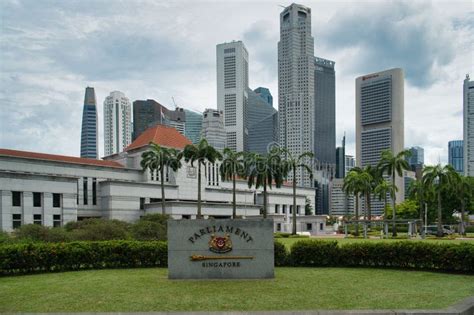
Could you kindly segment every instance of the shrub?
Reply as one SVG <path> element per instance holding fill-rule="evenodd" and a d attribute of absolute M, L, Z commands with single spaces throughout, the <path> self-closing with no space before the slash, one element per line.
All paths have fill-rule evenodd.
<path fill-rule="evenodd" d="M 295 234 L 297 235 L 290 235 L 289 238 L 309 238 L 309 235 L 301 235 Z"/>
<path fill-rule="evenodd" d="M 0 231 L 0 245 L 9 243 L 10 241 L 11 243 L 11 238 L 9 234 L 8 233 L 4 231 Z"/>
<path fill-rule="evenodd" d="M 275 240 L 274 245 L 274 265 L 277 266 L 283 266 L 287 265 L 288 259 L 288 252 L 284 244 L 281 243 Z"/>
<path fill-rule="evenodd" d="M 291 235 L 290 233 L 276 232 L 278 233 L 274 233 L 274 238 L 289 238 L 290 234 Z"/>
<path fill-rule="evenodd" d="M 70 234 L 70 238 L 73 240 L 83 241 L 87 240 L 90 241 L 113 240 L 124 240 L 129 239 L 129 230 L 130 224 L 123 221 L 102 219 L 87 219 L 85 220 L 66 224 L 65 228 Z"/>
<path fill-rule="evenodd" d="M 163 242 L 114 241 L 104 241 L 102 242 L 81 242 L 59 243 L 33 243 L 25 244 L 23 243 L 0 246 L 0 274 L 16 274 L 57 271 L 89 269 L 115 268 L 151 267 L 153 266 L 166 267 L 167 263 L 167 245 Z"/>
<path fill-rule="evenodd" d="M 23 225 L 16 229 L 13 233 L 16 239 L 20 240 L 29 241 L 43 241 L 47 240 L 48 228 L 41 225 L 35 224 L 25 224 L 27 225 Z"/>
<path fill-rule="evenodd" d="M 474 233 L 474 225 L 469 225 L 471 226 L 466 226 L 465 228 L 465 232 L 468 233 Z"/>
<path fill-rule="evenodd" d="M 167 238 L 165 225 L 159 223 L 154 221 L 143 220 L 139 220 L 139 221 L 132 225 L 131 230 L 132 235 L 135 240 L 166 240 Z"/>
<path fill-rule="evenodd" d="M 303 240 L 295 243 L 291 248 L 290 260 L 292 265 L 297 266 L 336 266 L 338 262 L 339 258 L 338 243 L 337 241 L 325 241 Z"/>

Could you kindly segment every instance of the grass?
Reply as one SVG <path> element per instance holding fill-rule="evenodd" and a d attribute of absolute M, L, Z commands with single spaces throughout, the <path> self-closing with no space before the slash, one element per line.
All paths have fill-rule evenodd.
<path fill-rule="evenodd" d="M 388 239 L 370 238 L 366 239 L 360 238 L 276 238 L 276 240 L 283 243 L 289 250 L 293 244 L 298 241 L 303 240 L 319 240 L 336 241 L 341 244 L 345 243 L 362 242 L 389 242 L 402 241 L 425 242 L 434 242 L 445 243 L 449 242 L 450 243 L 457 244 L 463 242 L 472 242 L 474 245 L 474 240 L 462 240 L 442 239 L 438 239 L 434 238 L 422 240 L 418 239 L 414 239 L 410 240 L 406 239 Z"/>
<path fill-rule="evenodd" d="M 216 311 L 303 310 L 326 309 L 363 309 L 426 308 L 431 309 L 447 307 L 466 297 L 474 295 L 474 276 L 414 271 L 344 268 L 276 268 L 276 278 L 269 280 L 172 281 L 167 279 L 167 269 L 151 268 L 145 269 L 99 270 L 33 275 L 0 278 L 0 312 L 138 312 L 161 311 Z"/>

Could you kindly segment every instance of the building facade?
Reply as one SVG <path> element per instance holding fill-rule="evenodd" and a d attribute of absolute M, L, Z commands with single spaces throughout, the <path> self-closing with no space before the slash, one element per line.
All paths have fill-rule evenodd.
<path fill-rule="evenodd" d="M 397 68 L 361 76 L 356 79 L 356 161 L 358 166 L 363 168 L 369 165 L 375 166 L 379 163 L 382 151 L 386 150 L 390 150 L 396 155 L 404 149 L 404 77 L 402 69 Z M 397 203 L 404 201 L 404 186 L 403 177 L 396 176 L 395 183 L 399 190 L 396 194 L 396 199 Z M 372 207 L 372 213 L 380 216 L 383 212 L 383 202 L 374 201 Z"/>
<path fill-rule="evenodd" d="M 335 62 L 321 58 L 315 56 L 314 61 L 315 70 L 314 75 L 314 151 L 315 157 L 318 161 L 332 164 L 336 164 L 335 157 L 336 159 L 335 150 L 336 144 L 335 142 L 336 130 L 335 126 L 336 122 L 335 108 L 336 110 L 335 96 L 336 92 L 335 87 Z"/>
<path fill-rule="evenodd" d="M 463 158 L 464 156 L 464 176 L 474 176 L 474 81 L 470 79 L 468 74 L 464 80 L 463 91 L 463 129 L 464 151 Z"/>
<path fill-rule="evenodd" d="M 82 126 L 81 135 L 81 145 L 80 156 L 84 158 L 89 158 L 96 159 L 99 157 L 98 140 L 98 121 L 97 106 L 95 91 L 93 87 L 87 87 L 85 91 L 84 103 L 83 108 Z"/>
<path fill-rule="evenodd" d="M 161 198 L 160 180 L 157 173 L 142 169 L 140 165 L 142 153 L 147 150 L 150 142 L 180 150 L 192 142 L 170 127 L 159 125 L 145 131 L 123 152 L 109 156 L 105 160 L 98 160 L 21 151 L 0 149 L 0 228 L 4 231 L 10 231 L 24 224 L 35 223 L 50 227 L 57 226 L 87 218 L 115 219 L 132 222 L 149 213 L 161 213 Z M 195 219 L 197 212 L 197 172 L 195 166 L 183 162 L 183 167 L 176 172 L 169 170 L 165 179 L 166 211 L 173 219 Z M 220 181 L 217 165 L 206 165 L 202 181 L 202 212 L 205 218 L 229 218 L 232 213 L 232 183 Z M 275 188 L 268 190 L 268 216 L 274 219 L 274 231 L 291 231 L 293 203 L 292 187 L 284 185 L 280 190 Z M 307 197 L 314 208 L 314 189 L 298 187 L 296 195 L 297 201 L 297 230 L 315 234 L 325 233 L 325 216 L 304 216 L 304 208 Z M 245 180 L 238 180 L 236 190 L 237 214 L 244 218 L 259 217 L 263 202 L 261 190 L 249 189 Z"/>
<path fill-rule="evenodd" d="M 249 56 L 244 44 L 240 41 L 232 41 L 234 42 L 220 44 L 216 46 L 217 64 L 217 108 L 224 114 L 224 124 L 226 135 L 226 142 L 228 147 L 235 151 L 246 151 L 246 145 L 248 133 L 247 125 L 248 109 L 248 97 L 247 93 L 249 84 L 248 69 L 248 64 Z"/>
<path fill-rule="evenodd" d="M 271 94 L 269 89 L 264 87 L 259 87 L 255 89 L 254 92 L 264 100 L 271 106 L 273 107 L 273 98 Z"/>
<path fill-rule="evenodd" d="M 132 142 L 132 123 L 131 104 L 128 98 L 121 92 L 117 91 L 113 91 L 104 101 L 104 155 L 106 156 L 121 152 Z"/>
<path fill-rule="evenodd" d="M 184 109 L 185 115 L 185 136 L 189 139 L 190 139 L 193 144 L 197 144 L 199 142 L 201 134 L 203 117 L 203 114 L 197 112 L 192 110 Z"/>
<path fill-rule="evenodd" d="M 354 214 L 354 199 L 353 195 L 348 195 L 343 191 L 344 179 L 342 178 L 335 178 L 332 182 L 330 195 L 331 201 L 330 212 L 328 213 L 332 216 L 349 216 Z"/>
<path fill-rule="evenodd" d="M 278 113 L 271 105 L 255 92 L 249 89 L 248 92 L 248 126 L 247 149 L 248 152 L 263 154 L 267 154 L 269 149 L 273 145 L 278 144 Z"/>
<path fill-rule="evenodd" d="M 201 137 L 207 140 L 209 144 L 221 152 L 226 146 L 226 133 L 224 125 L 224 119 L 222 111 L 217 110 L 213 109 L 206 109 L 203 114 Z"/>
<path fill-rule="evenodd" d="M 414 146 L 409 149 L 409 150 L 411 154 L 410 156 L 406 158 L 407 161 L 413 171 L 415 170 L 417 166 L 421 165 L 422 167 L 424 164 L 424 150 L 423 148 L 418 146 Z"/>
<path fill-rule="evenodd" d="M 286 148 L 295 156 L 314 150 L 314 75 L 315 71 L 314 56 L 314 40 L 311 34 L 311 8 L 296 4 L 291 4 L 280 13 L 280 40 L 278 44 L 278 81 L 279 107 L 278 105 L 280 134 L 279 141 L 281 146 Z M 308 173 L 301 169 L 295 174 L 297 183 L 306 186 L 312 186 L 313 184 Z"/>
<path fill-rule="evenodd" d="M 356 166 L 355 158 L 351 155 L 346 155 L 345 158 L 345 175 L 347 175 L 351 170 L 353 168 Z"/>
<path fill-rule="evenodd" d="M 448 162 L 456 171 L 457 172 L 462 175 L 464 174 L 464 159 L 463 157 L 464 153 L 464 149 L 463 140 L 455 140 L 453 141 L 449 141 L 448 144 Z"/>

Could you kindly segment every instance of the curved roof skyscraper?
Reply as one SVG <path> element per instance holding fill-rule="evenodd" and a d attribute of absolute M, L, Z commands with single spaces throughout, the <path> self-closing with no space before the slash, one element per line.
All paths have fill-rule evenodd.
<path fill-rule="evenodd" d="M 84 103 L 83 110 L 82 127 L 81 136 L 81 152 L 80 157 L 85 158 L 89 158 L 98 159 L 98 117 L 97 112 L 95 91 L 93 87 L 87 87 L 85 91 Z"/>

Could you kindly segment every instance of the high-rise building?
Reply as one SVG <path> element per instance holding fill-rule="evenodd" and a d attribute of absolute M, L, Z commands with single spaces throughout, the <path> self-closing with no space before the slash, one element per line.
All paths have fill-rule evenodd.
<path fill-rule="evenodd" d="M 97 159 L 99 155 L 98 144 L 98 117 L 96 104 L 96 98 L 95 91 L 93 87 L 87 87 L 85 91 L 85 95 L 83 109 L 82 125 L 81 136 L 81 151 L 80 156 L 83 158 L 88 158 Z"/>
<path fill-rule="evenodd" d="M 213 109 L 206 109 L 203 114 L 202 127 L 201 138 L 206 139 L 208 143 L 221 152 L 226 146 L 226 132 L 224 126 L 223 115 L 222 111 L 217 110 Z"/>
<path fill-rule="evenodd" d="M 463 91 L 463 123 L 464 157 L 464 176 L 474 176 L 474 81 L 470 79 L 468 74 L 464 80 Z"/>
<path fill-rule="evenodd" d="M 413 171 L 415 171 L 416 167 L 424 164 L 424 150 L 422 147 L 416 146 L 412 146 L 409 150 L 411 154 L 410 156 L 406 158 L 406 159 L 412 170 Z"/>
<path fill-rule="evenodd" d="M 133 102 L 133 133 L 132 138 L 135 139 L 148 128 L 158 124 L 166 125 L 174 127 L 182 134 L 185 134 L 185 122 L 186 118 L 184 110 L 181 108 L 177 108 L 173 111 L 169 110 L 164 106 L 152 99 L 148 99 L 146 100 L 137 100 Z"/>
<path fill-rule="evenodd" d="M 345 158 L 345 175 L 347 175 L 356 165 L 355 158 L 351 155 L 346 155 Z"/>
<path fill-rule="evenodd" d="M 113 91 L 104 101 L 104 155 L 107 156 L 121 152 L 132 142 L 132 135 L 131 104 L 128 98 L 121 91 Z"/>
<path fill-rule="evenodd" d="M 335 178 L 332 182 L 331 187 L 331 191 L 330 195 L 331 203 L 329 214 L 333 216 L 346 216 L 350 215 L 354 213 L 354 199 L 353 195 L 349 195 L 344 192 L 343 188 L 344 182 L 344 178 Z"/>
<path fill-rule="evenodd" d="M 247 94 L 249 82 L 248 75 L 248 53 L 242 41 L 232 41 L 234 42 L 220 44 L 216 46 L 217 64 L 217 107 L 224 115 L 224 125 L 226 133 L 226 142 L 228 147 L 235 151 L 246 151 L 246 145 L 248 133 L 247 118 L 248 96 Z"/>
<path fill-rule="evenodd" d="M 272 106 L 273 106 L 273 98 L 271 94 L 269 89 L 264 87 L 259 87 L 254 90 L 254 91 L 257 95 L 264 99 L 266 102 Z"/>
<path fill-rule="evenodd" d="M 314 151 L 315 157 L 318 161 L 332 164 L 336 164 L 335 146 L 335 132 L 336 134 L 335 121 L 335 62 L 321 58 L 315 56 L 314 61 L 315 70 L 314 75 Z"/>
<path fill-rule="evenodd" d="M 201 134 L 202 127 L 203 115 L 200 113 L 190 110 L 184 109 L 185 115 L 185 136 L 189 139 L 190 139 L 193 144 L 197 144 L 199 142 Z"/>
<path fill-rule="evenodd" d="M 281 146 L 287 148 L 295 157 L 305 152 L 312 152 L 314 148 L 314 79 L 315 72 L 314 51 L 314 40 L 311 34 L 311 9 L 302 5 L 292 3 L 280 13 L 280 40 L 278 44 L 278 74 L 279 96 L 279 124 L 280 134 L 279 141 Z M 297 171 L 296 180 L 299 185 L 312 186 L 309 174 L 305 170 L 301 169 Z"/>
<path fill-rule="evenodd" d="M 278 143 L 278 112 L 268 103 L 256 93 L 248 88 L 248 128 L 247 147 L 247 151 L 262 154 L 267 154 L 271 145 Z"/>
<path fill-rule="evenodd" d="M 452 141 L 448 141 L 448 162 L 456 171 L 457 172 L 462 175 L 464 172 L 464 160 L 463 156 L 464 152 L 463 140 L 456 140 Z"/>
<path fill-rule="evenodd" d="M 362 76 L 356 79 L 356 158 L 357 166 L 362 167 L 370 165 L 375 166 L 379 163 L 382 151 L 386 150 L 390 150 L 396 155 L 404 149 L 404 77 L 402 69 L 397 68 Z M 398 188 L 396 199 L 397 203 L 404 201 L 404 186 L 403 177 L 396 176 L 395 183 Z M 381 215 L 383 212 L 383 202 L 373 201 L 373 215 Z"/>
<path fill-rule="evenodd" d="M 336 166 L 335 177 L 338 178 L 344 178 L 345 176 L 345 134 L 342 140 L 342 146 L 336 148 Z"/>
<path fill-rule="evenodd" d="M 410 192 L 410 187 L 415 180 L 417 179 L 415 171 L 405 170 L 403 171 L 404 185 L 404 197 L 405 199 L 409 198 Z"/>

